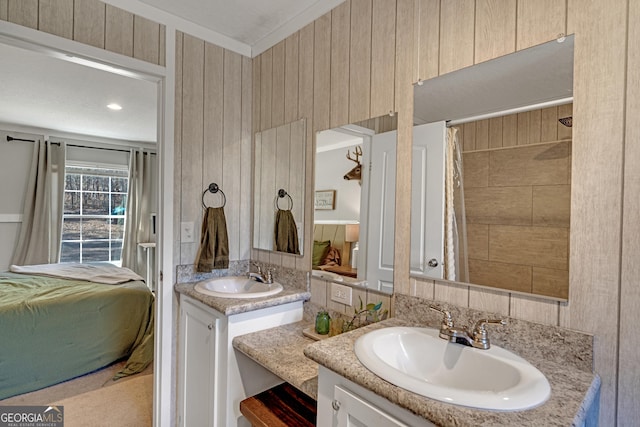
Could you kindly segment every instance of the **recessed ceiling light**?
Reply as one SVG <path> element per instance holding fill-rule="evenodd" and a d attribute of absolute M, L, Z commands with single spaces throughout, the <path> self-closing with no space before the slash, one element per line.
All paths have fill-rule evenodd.
<path fill-rule="evenodd" d="M 109 104 L 108 103 L 107 108 L 108 108 L 112 110 L 121 110 L 122 108 L 119 104 L 113 103 Z"/>

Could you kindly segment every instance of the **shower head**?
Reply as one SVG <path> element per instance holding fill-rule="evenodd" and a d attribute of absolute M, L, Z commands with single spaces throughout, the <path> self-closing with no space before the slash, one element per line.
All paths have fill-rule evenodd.
<path fill-rule="evenodd" d="M 570 116 L 568 117 L 560 118 L 559 121 L 562 124 L 567 127 L 572 127 L 572 116 Z"/>

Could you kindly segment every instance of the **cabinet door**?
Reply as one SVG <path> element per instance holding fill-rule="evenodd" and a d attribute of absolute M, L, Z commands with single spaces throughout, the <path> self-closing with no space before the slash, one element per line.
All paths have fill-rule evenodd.
<path fill-rule="evenodd" d="M 336 427 L 369 427 L 373 426 L 380 427 L 408 427 L 407 425 L 390 416 L 373 405 L 347 390 L 337 385 L 334 390 L 334 405 L 339 406 L 335 420 L 337 421 Z"/>
<path fill-rule="evenodd" d="M 219 359 L 216 354 L 220 320 L 210 313 L 195 305 L 188 300 L 182 300 L 180 311 L 180 384 L 180 426 L 214 426 L 214 415 L 218 412 L 216 382 L 219 366 Z"/>

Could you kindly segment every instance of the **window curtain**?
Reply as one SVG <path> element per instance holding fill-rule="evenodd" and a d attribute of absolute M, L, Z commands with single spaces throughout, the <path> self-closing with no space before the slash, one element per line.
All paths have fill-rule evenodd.
<path fill-rule="evenodd" d="M 62 218 L 64 206 L 64 195 L 66 146 L 64 142 L 56 143 L 35 141 L 34 148 L 23 209 L 23 219 L 18 240 L 12 261 L 16 265 L 28 265 L 54 263 L 59 262 L 62 228 Z"/>
<path fill-rule="evenodd" d="M 141 275 L 145 276 L 146 262 L 143 251 L 138 247 L 138 243 L 150 241 L 151 233 L 152 193 L 152 154 L 139 149 L 132 149 L 130 154 L 129 175 L 129 185 L 126 210 L 125 230 L 122 253 L 122 266 L 129 268 Z"/>

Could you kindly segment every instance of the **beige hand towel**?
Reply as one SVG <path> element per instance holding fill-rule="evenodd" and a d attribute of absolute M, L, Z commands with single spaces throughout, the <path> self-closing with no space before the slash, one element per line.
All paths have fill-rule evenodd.
<path fill-rule="evenodd" d="M 200 245 L 196 259 L 196 272 L 209 272 L 214 269 L 227 269 L 229 265 L 229 254 L 228 239 L 225 214 L 222 207 L 213 208 L 208 207 L 205 212 L 202 225 L 201 234 Z"/>

